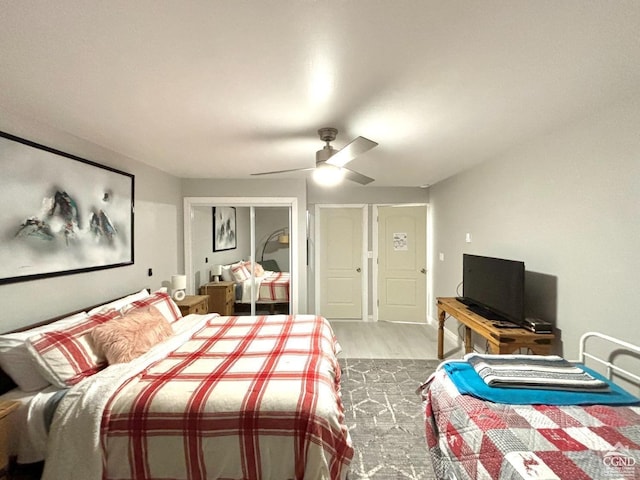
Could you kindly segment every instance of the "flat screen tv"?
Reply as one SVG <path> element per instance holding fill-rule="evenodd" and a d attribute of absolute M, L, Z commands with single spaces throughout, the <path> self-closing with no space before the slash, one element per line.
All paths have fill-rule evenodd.
<path fill-rule="evenodd" d="M 525 269 L 524 262 L 469 254 L 463 254 L 463 301 L 471 309 L 484 316 L 493 320 L 509 321 L 520 324 L 524 321 L 524 287 Z"/>

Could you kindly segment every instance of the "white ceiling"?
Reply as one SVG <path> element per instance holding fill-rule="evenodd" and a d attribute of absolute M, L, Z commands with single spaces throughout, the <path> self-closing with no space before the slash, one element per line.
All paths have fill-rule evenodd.
<path fill-rule="evenodd" d="M 247 178 L 253 172 L 314 166 L 315 152 L 323 146 L 315 131 L 322 126 L 338 127 L 337 149 L 361 134 L 381 144 L 350 163 L 349 167 L 376 179 L 372 186 L 414 186 L 432 184 L 463 169 L 504 152 L 532 138 L 640 92 L 640 1 L 532 0 L 414 0 L 382 0 L 96 1 L 2 1 L 0 5 L 0 107 L 43 122 L 180 177 Z"/>

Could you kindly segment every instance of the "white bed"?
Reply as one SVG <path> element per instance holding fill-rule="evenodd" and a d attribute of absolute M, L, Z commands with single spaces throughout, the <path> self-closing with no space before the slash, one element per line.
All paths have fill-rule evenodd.
<path fill-rule="evenodd" d="M 75 322 L 34 335 L 26 334 L 26 348 L 41 375 L 53 385 L 23 395 L 17 388 L 5 394 L 7 398 L 20 398 L 23 405 L 12 420 L 13 453 L 21 464 L 45 459 L 43 479 L 139 479 L 176 478 L 188 480 L 199 478 L 293 478 L 345 480 L 353 453 L 339 391 L 340 369 L 336 356 L 340 348 L 327 320 L 315 315 L 271 315 L 222 317 L 217 314 L 181 316 L 177 306 L 164 291 L 146 296 L 120 308 L 102 306 L 75 318 Z M 157 333 L 158 323 L 170 330 L 151 344 L 140 354 L 138 333 Z M 113 349 L 109 339 L 130 345 L 136 355 L 118 360 L 132 352 Z M 0 335 L 0 352 L 7 345 L 16 347 L 15 338 Z M 49 424 L 43 419 L 55 398 L 55 411 Z M 140 328 L 130 329 L 142 318 L 149 322 Z M 132 330 L 136 337 L 126 339 Z M 25 378 L 16 375 L 17 384 Z"/>
<path fill-rule="evenodd" d="M 254 266 L 253 276 L 251 272 L 251 263 L 242 261 L 222 266 L 222 280 L 235 282 L 235 297 L 236 311 L 246 311 L 245 307 L 253 302 L 260 306 L 266 306 L 272 314 L 276 306 L 281 313 L 288 313 L 288 306 L 290 299 L 290 273 L 273 270 L 266 270 L 258 262 Z M 268 261 L 267 265 L 278 266 L 274 261 Z"/>

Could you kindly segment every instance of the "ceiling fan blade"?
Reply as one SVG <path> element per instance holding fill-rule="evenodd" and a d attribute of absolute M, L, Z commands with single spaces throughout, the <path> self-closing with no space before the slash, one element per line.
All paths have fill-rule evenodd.
<path fill-rule="evenodd" d="M 343 167 L 345 174 L 345 178 L 360 184 L 362 185 L 366 185 L 374 181 L 374 179 L 364 175 L 360 173 Z"/>
<path fill-rule="evenodd" d="M 268 175 L 275 174 L 292 172 L 299 171 L 305 171 L 314 170 L 315 167 L 311 167 L 307 168 L 303 168 L 291 169 L 275 171 L 256 173 L 251 173 L 252 176 Z"/>
<path fill-rule="evenodd" d="M 359 155 L 377 146 L 378 143 L 361 136 L 359 136 L 336 153 L 327 160 L 327 163 L 340 167 L 342 167 L 351 161 Z"/>

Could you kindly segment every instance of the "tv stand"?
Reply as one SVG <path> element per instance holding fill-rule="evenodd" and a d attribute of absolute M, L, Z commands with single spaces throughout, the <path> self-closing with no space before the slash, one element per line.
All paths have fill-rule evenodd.
<path fill-rule="evenodd" d="M 553 341 L 555 337 L 553 333 L 535 333 L 514 324 L 513 327 L 505 327 L 503 321 L 496 325 L 496 321 L 474 312 L 467 306 L 454 297 L 438 297 L 437 301 L 438 313 L 438 359 L 444 359 L 443 345 L 444 341 L 444 325 L 447 314 L 456 319 L 465 326 L 465 354 L 473 351 L 472 331 L 487 340 L 489 353 L 498 354 L 505 354 L 512 353 L 522 348 L 528 349 L 535 354 L 542 355 L 550 355 Z"/>

